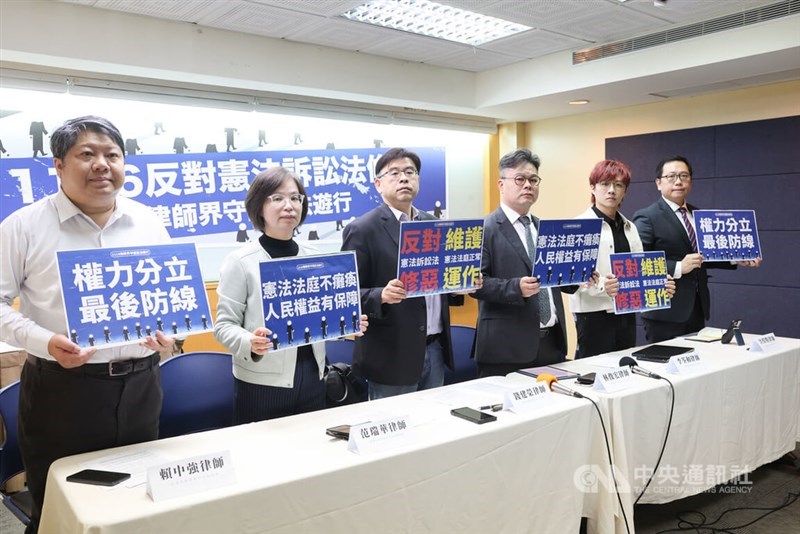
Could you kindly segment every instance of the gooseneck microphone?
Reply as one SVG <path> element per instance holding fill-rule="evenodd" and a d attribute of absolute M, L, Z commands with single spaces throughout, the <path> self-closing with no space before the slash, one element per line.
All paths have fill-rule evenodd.
<path fill-rule="evenodd" d="M 636 374 L 650 378 L 657 379 L 663 379 L 660 375 L 651 372 L 639 366 L 637 361 L 631 357 L 627 356 L 621 358 L 619 362 L 619 367 L 625 366 L 629 366 L 631 371 Z"/>
<path fill-rule="evenodd" d="M 545 382 L 551 391 L 578 398 L 585 398 L 581 393 L 572 390 L 558 383 L 558 379 L 553 374 L 543 373 L 536 377 L 537 382 Z"/>

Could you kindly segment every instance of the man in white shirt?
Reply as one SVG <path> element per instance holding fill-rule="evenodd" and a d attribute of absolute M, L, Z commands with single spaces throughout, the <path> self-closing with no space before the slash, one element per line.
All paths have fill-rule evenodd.
<path fill-rule="evenodd" d="M 26 349 L 28 356 L 20 382 L 20 446 L 33 502 L 32 520 L 25 533 L 37 532 L 44 496 L 47 472 L 51 463 L 64 456 L 156 439 L 162 399 L 158 352 L 170 348 L 175 341 L 158 330 L 139 344 L 106 349 L 82 348 L 68 338 L 55 251 L 169 243 L 166 228 L 149 208 L 118 195 L 125 179 L 123 139 L 116 127 L 104 118 L 89 116 L 68 120 L 51 135 L 51 148 L 60 185 L 59 192 L 14 212 L 0 224 L 0 338 L 7 343 Z M 19 312 L 11 306 L 19 296 Z"/>
<path fill-rule="evenodd" d="M 687 203 L 686 199 L 692 188 L 692 167 L 684 156 L 674 156 L 661 161 L 657 166 L 655 182 L 661 194 L 661 198 L 653 204 L 636 212 L 633 218 L 645 250 L 664 251 L 666 257 L 668 273 L 675 279 L 676 291 L 671 301 L 671 308 L 642 313 L 647 343 L 654 343 L 698 331 L 703 328 L 710 315 L 710 300 L 706 268 L 735 269 L 737 265 L 758 267 L 761 260 L 736 262 L 705 262 L 698 250 L 692 212 L 697 208 Z"/>

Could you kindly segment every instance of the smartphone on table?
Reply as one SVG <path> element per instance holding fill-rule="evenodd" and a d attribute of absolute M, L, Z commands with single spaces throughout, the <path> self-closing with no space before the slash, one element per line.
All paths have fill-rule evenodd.
<path fill-rule="evenodd" d="M 475 409 L 467 407 L 462 407 L 451 410 L 451 415 L 464 419 L 477 424 L 482 424 L 497 420 L 496 416 L 491 414 L 485 413 Z"/>
<path fill-rule="evenodd" d="M 114 486 L 125 480 L 129 479 L 131 475 L 127 473 L 90 469 L 85 469 L 71 475 L 67 476 L 66 480 L 72 482 L 104 486 Z"/>

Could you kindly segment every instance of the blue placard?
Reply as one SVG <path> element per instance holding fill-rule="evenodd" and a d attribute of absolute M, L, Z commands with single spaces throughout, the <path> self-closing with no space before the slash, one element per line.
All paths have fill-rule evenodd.
<path fill-rule="evenodd" d="M 483 230 L 483 219 L 466 219 L 462 220 L 434 221 L 435 220 L 401 222 L 397 278 L 403 282 L 408 297 L 446 293 L 476 289 L 475 283 L 480 273 L 481 254 Z"/>
<path fill-rule="evenodd" d="M 72 341 L 83 347 L 92 346 L 102 348 L 137 343 L 159 330 L 168 335 L 185 335 L 213 330 L 213 326 L 206 293 L 194 244 L 167 244 L 149 246 L 57 251 L 57 259 L 63 298 L 67 319 L 67 330 Z"/>
<path fill-rule="evenodd" d="M 698 248 L 705 261 L 729 261 L 752 260 L 763 257 L 758 236 L 755 212 L 751 210 L 695 210 L 693 213 L 697 238 Z"/>
<path fill-rule="evenodd" d="M 244 204 L 249 185 L 257 174 L 278 164 L 295 172 L 303 180 L 309 203 L 306 225 L 334 221 L 344 221 L 362 215 L 384 202 L 372 183 L 375 163 L 388 148 L 371 149 L 231 152 L 219 153 L 132 155 L 126 156 L 126 181 L 121 194 L 148 206 L 159 216 L 173 238 L 237 232 L 241 223 L 252 229 Z M 0 222 L 16 210 L 57 191 L 58 185 L 52 158 L 1 158 L 0 163 Z M 414 204 L 425 211 L 446 210 L 445 181 L 445 150 L 439 146 L 409 148 L 419 155 L 423 163 L 421 175 L 425 183 Z"/>
<path fill-rule="evenodd" d="M 355 251 L 332 254 L 275 259 L 260 264 L 262 296 L 265 327 L 272 331 L 273 346 L 278 350 L 290 346 L 295 347 L 325 340 L 331 340 L 360 332 L 360 296 Z"/>
<path fill-rule="evenodd" d="M 539 226 L 536 247 L 536 258 L 532 275 L 539 278 L 540 287 L 552 287 L 577 284 L 588 282 L 594 271 L 598 254 L 602 221 L 596 218 L 587 219 L 541 220 Z"/>
<path fill-rule="evenodd" d="M 620 287 L 614 301 L 616 314 L 624 314 L 669 308 L 671 304 L 665 285 L 667 281 L 667 269 L 664 251 L 652 251 L 650 252 L 622 253 L 610 254 L 612 272 L 619 281 Z"/>

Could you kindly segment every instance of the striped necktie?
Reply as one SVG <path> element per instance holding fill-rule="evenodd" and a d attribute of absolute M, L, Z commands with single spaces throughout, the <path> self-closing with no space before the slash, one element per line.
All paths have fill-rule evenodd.
<path fill-rule="evenodd" d="M 550 299 L 550 292 L 545 288 L 541 288 L 538 294 L 538 304 L 540 316 L 540 322 L 543 324 L 547 324 L 551 318 Z M 521 216 L 518 220 L 523 224 L 525 231 L 526 242 L 528 250 L 528 254 L 531 260 L 532 266 L 535 262 L 535 257 L 536 247 L 532 236 L 531 225 L 531 219 L 527 216 Z"/>
<path fill-rule="evenodd" d="M 679 207 L 678 211 L 681 215 L 689 237 L 691 244 L 693 252 L 698 252 L 697 240 L 695 231 L 687 215 L 687 210 L 683 207 Z"/>

